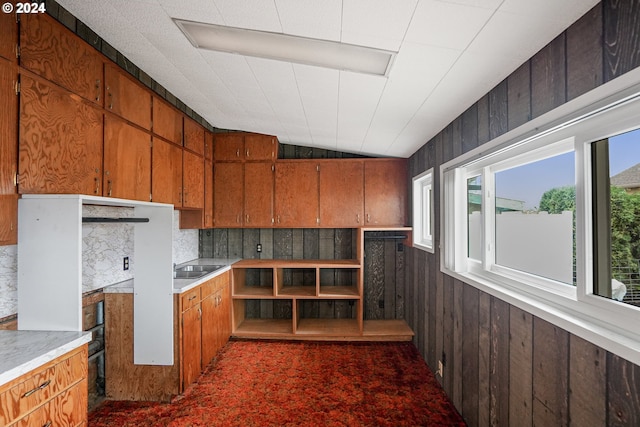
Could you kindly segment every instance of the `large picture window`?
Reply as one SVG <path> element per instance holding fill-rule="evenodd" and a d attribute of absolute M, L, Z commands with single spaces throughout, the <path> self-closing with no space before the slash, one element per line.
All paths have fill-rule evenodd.
<path fill-rule="evenodd" d="M 526 309 L 568 330 L 590 338 L 603 347 L 640 364 L 640 330 L 634 326 L 640 321 L 640 87 L 630 86 L 614 95 L 593 101 L 591 105 L 545 123 L 533 123 L 519 135 L 513 133 L 441 165 L 441 218 L 442 248 L 441 267 L 444 272 Z"/>

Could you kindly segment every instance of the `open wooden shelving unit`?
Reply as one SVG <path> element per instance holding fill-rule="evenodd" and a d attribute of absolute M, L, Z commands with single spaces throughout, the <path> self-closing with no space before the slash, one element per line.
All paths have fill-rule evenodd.
<path fill-rule="evenodd" d="M 242 260 L 232 265 L 232 306 L 233 336 L 245 338 L 262 338 L 308 340 L 381 341 L 410 341 L 414 333 L 403 320 L 364 320 L 364 234 L 368 231 L 397 231 L 410 232 L 411 228 L 358 228 L 356 259 L 319 259 L 315 260 L 253 259 Z M 302 304 L 308 300 L 323 301 L 347 301 L 349 306 L 353 308 L 351 316 L 346 318 L 304 317 Z M 248 301 L 276 300 L 285 305 L 285 312 L 290 315 L 286 318 L 251 318 L 246 316 Z"/>

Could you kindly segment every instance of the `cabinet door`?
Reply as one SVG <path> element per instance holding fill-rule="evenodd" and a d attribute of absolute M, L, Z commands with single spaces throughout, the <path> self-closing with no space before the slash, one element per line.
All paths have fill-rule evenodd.
<path fill-rule="evenodd" d="M 245 163 L 244 168 L 244 226 L 253 228 L 260 227 L 271 227 L 273 223 L 274 169 L 274 164 L 270 162 L 259 162 L 257 163 Z"/>
<path fill-rule="evenodd" d="M 316 161 L 308 161 L 296 160 L 296 161 L 276 163 L 275 170 L 275 225 L 279 227 L 314 227 L 318 226 L 319 210 L 318 173 L 318 165 Z"/>
<path fill-rule="evenodd" d="M 153 96 L 153 133 L 169 141 L 170 141 L 182 146 L 183 126 L 183 116 L 179 111 L 161 99 Z"/>
<path fill-rule="evenodd" d="M 148 130 L 151 128 L 151 95 L 145 88 L 126 75 L 115 66 L 110 64 L 105 64 L 105 108 L 121 117 L 142 127 Z"/>
<path fill-rule="evenodd" d="M 213 228 L 213 206 L 214 202 L 213 187 L 213 165 L 211 161 L 205 160 L 204 165 L 205 188 L 204 199 L 204 228 Z"/>
<path fill-rule="evenodd" d="M 155 202 L 172 204 L 177 207 L 182 207 L 182 160 L 183 152 L 182 148 L 176 145 L 157 138 L 153 138 L 152 151 L 152 200 Z"/>
<path fill-rule="evenodd" d="M 242 163 L 227 163 L 223 162 L 214 164 L 214 223 L 215 227 L 226 227 L 230 228 L 242 226 L 243 220 L 244 181 L 243 176 L 244 169 Z"/>
<path fill-rule="evenodd" d="M 218 300 L 218 293 L 213 293 L 202 300 L 202 322 L 201 326 L 202 330 L 202 365 L 205 366 L 214 358 L 220 347 L 219 342 L 219 329 L 221 325 L 218 320 Z"/>
<path fill-rule="evenodd" d="M 0 245 L 12 245 L 17 244 L 17 228 L 18 206 L 18 195 L 0 195 Z"/>
<path fill-rule="evenodd" d="M 183 312 L 182 315 L 182 357 L 181 361 L 183 384 L 182 390 L 187 388 L 201 373 L 201 350 L 202 346 L 201 329 L 201 308 L 200 303 Z"/>
<path fill-rule="evenodd" d="M 35 80 L 23 74 L 21 79 L 19 139 L 19 193 L 42 193 L 101 194 L 102 141 L 103 135 L 102 113 L 92 106 L 80 101 L 71 94 Z"/>
<path fill-rule="evenodd" d="M 273 136 L 269 135 L 246 133 L 244 139 L 244 155 L 246 160 L 266 160 L 270 161 L 275 159 L 277 155 L 277 138 Z"/>
<path fill-rule="evenodd" d="M 199 124 L 193 120 L 187 117 L 184 117 L 184 148 L 192 151 L 201 155 L 204 155 L 204 128 Z"/>
<path fill-rule="evenodd" d="M 402 159 L 392 159 L 390 160 L 365 160 L 365 225 L 370 226 L 404 226 L 406 222 L 407 175 L 406 160 Z"/>
<path fill-rule="evenodd" d="M 213 160 L 213 134 L 210 132 L 205 132 L 204 156 L 206 160 Z"/>
<path fill-rule="evenodd" d="M 145 201 L 150 201 L 151 189 L 151 138 L 149 134 L 123 121 L 108 115 L 105 119 L 104 160 L 103 196 Z"/>
<path fill-rule="evenodd" d="M 20 65 L 48 80 L 56 83 L 92 102 L 102 106 L 103 96 L 103 63 L 102 58 L 96 50 L 48 15 L 42 14 L 25 14 L 21 16 L 20 31 Z"/>
<path fill-rule="evenodd" d="M 17 13 L 0 13 L 0 56 L 13 62 L 17 61 L 16 52 L 18 41 Z"/>
<path fill-rule="evenodd" d="M 18 120 L 17 112 L 18 104 L 18 97 L 15 91 L 15 85 L 18 79 L 17 71 L 15 67 L 4 61 L 0 60 L 0 110 L 2 113 L 0 115 L 0 195 L 16 194 L 16 188 L 15 181 L 17 170 L 17 154 L 18 140 L 16 124 Z"/>
<path fill-rule="evenodd" d="M 183 207 L 202 209 L 204 208 L 204 178 L 204 161 L 202 157 L 187 151 L 183 151 L 183 185 L 184 189 L 183 198 Z"/>
<path fill-rule="evenodd" d="M 221 343 L 220 347 L 224 346 L 228 341 L 232 331 L 231 316 L 231 307 L 230 286 L 227 278 L 227 283 L 220 291 L 220 301 L 218 309 L 219 321 L 220 324 L 219 331 Z"/>
<path fill-rule="evenodd" d="M 364 221 L 363 215 L 364 205 L 364 166 L 362 161 L 356 160 L 337 160 L 320 163 L 320 225 L 324 227 L 345 228 L 353 228 L 362 226 Z"/>
<path fill-rule="evenodd" d="M 214 160 L 219 161 L 227 161 L 242 160 L 244 155 L 244 133 L 223 133 L 214 135 Z"/>

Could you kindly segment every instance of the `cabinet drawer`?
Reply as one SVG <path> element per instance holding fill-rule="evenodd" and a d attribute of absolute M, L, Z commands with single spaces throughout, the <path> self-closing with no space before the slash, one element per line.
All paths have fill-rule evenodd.
<path fill-rule="evenodd" d="M 181 295 L 181 311 L 185 311 L 190 308 L 198 304 L 201 300 L 200 295 L 200 286 L 187 292 Z"/>
<path fill-rule="evenodd" d="M 4 423 L 8 424 L 18 419 L 30 411 L 39 406 L 70 386 L 87 377 L 87 354 L 86 345 L 80 350 L 56 363 L 36 370 L 24 376 L 22 381 L 5 390 L 0 391 L 0 406 L 4 409 L 0 414 L 0 424 Z"/>
<path fill-rule="evenodd" d="M 60 394 L 50 401 L 27 416 L 21 419 L 11 426 L 20 427 L 42 426 L 55 427 L 73 427 L 81 425 L 87 420 L 87 382 L 86 379 Z"/>
<path fill-rule="evenodd" d="M 201 297 L 203 300 L 210 295 L 221 290 L 229 284 L 229 272 L 224 273 L 215 277 L 201 285 Z"/>

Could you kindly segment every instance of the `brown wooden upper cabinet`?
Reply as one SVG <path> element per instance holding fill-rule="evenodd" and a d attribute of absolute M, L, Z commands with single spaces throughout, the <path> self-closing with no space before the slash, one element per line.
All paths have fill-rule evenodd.
<path fill-rule="evenodd" d="M 330 160 L 320 162 L 319 186 L 320 208 L 320 226 L 352 228 L 364 226 L 364 163 L 360 160 L 348 160 Z"/>
<path fill-rule="evenodd" d="M 102 195 L 103 129 L 103 114 L 99 109 L 79 100 L 77 96 L 22 74 L 21 87 L 19 147 L 19 171 L 18 188 L 20 193 L 62 193 L 96 195 Z"/>
<path fill-rule="evenodd" d="M 0 60 L 0 117 L 0 245 L 11 245 L 17 243 L 17 218 L 18 214 L 17 203 L 18 198 L 16 185 L 18 140 L 16 127 L 17 119 L 18 98 L 15 92 L 14 86 L 17 81 L 17 70 L 6 61 Z"/>
<path fill-rule="evenodd" d="M 152 129 L 153 133 L 169 141 L 179 145 L 183 145 L 183 116 L 180 112 L 165 101 L 157 97 L 153 97 L 153 125 Z"/>
<path fill-rule="evenodd" d="M 205 133 L 204 156 L 206 160 L 213 160 L 213 134 L 210 132 L 205 132 Z"/>
<path fill-rule="evenodd" d="M 244 165 L 240 163 L 226 162 L 216 162 L 214 165 L 214 177 L 213 181 L 214 195 L 214 223 L 215 227 L 228 228 L 234 228 L 242 226 L 243 222 L 243 207 L 245 187 L 244 186 Z"/>
<path fill-rule="evenodd" d="M 214 191 L 213 193 L 213 163 L 209 160 L 205 159 L 204 164 L 204 197 L 203 228 L 211 228 L 214 226 L 213 215 Z"/>
<path fill-rule="evenodd" d="M 319 195 L 318 188 L 319 180 L 318 161 L 294 160 L 290 161 L 280 161 L 275 164 L 275 227 L 317 227 L 319 223 Z"/>
<path fill-rule="evenodd" d="M 147 133 L 115 117 L 108 115 L 105 118 L 104 143 L 104 161 L 103 196 L 145 201 L 150 201 L 151 195 L 151 136 Z"/>
<path fill-rule="evenodd" d="M 407 219 L 406 215 L 407 209 L 407 161 L 403 159 L 367 159 L 364 164 L 365 185 L 364 189 L 365 211 L 365 226 L 406 226 Z"/>
<path fill-rule="evenodd" d="M 183 172 L 182 168 L 183 158 L 183 148 L 158 138 L 153 138 L 152 151 L 152 200 L 155 202 L 172 204 L 176 207 L 182 207 L 182 194 L 183 190 L 182 185 Z"/>
<path fill-rule="evenodd" d="M 17 19 L 17 13 L 0 13 L 0 56 L 13 62 L 17 61 L 18 30 Z"/>
<path fill-rule="evenodd" d="M 20 29 L 20 65 L 25 68 L 49 80 L 98 105 L 103 105 L 104 78 L 103 73 L 103 60 L 101 56 L 96 50 L 51 17 L 45 14 L 25 14 L 21 16 Z"/>
<path fill-rule="evenodd" d="M 274 175 L 275 167 L 273 163 L 269 162 L 249 162 L 244 164 L 244 191 L 245 195 L 244 200 L 244 227 L 258 228 L 259 227 L 271 227 L 274 223 Z"/>
<path fill-rule="evenodd" d="M 185 208 L 204 209 L 204 194 L 205 190 L 204 183 L 204 158 L 185 150 L 183 152 L 183 195 L 182 206 Z"/>
<path fill-rule="evenodd" d="M 105 109 L 112 112 L 125 119 L 147 130 L 151 130 L 151 95 L 149 91 L 134 80 L 118 67 L 113 64 L 105 64 Z"/>
<path fill-rule="evenodd" d="M 188 117 L 184 117 L 184 148 L 192 151 L 200 155 L 204 155 L 205 132 L 205 128 L 192 119 Z"/>
<path fill-rule="evenodd" d="M 18 195 L 0 195 L 0 245 L 12 245 L 17 244 L 17 228 L 18 206 Z"/>
<path fill-rule="evenodd" d="M 252 162 L 248 163 L 230 162 L 216 162 L 214 166 L 214 226 L 219 227 L 241 227 L 250 228 L 269 227 L 273 226 L 274 182 L 274 165 L 270 162 Z"/>
<path fill-rule="evenodd" d="M 18 76 L 17 69 L 7 62 L 0 60 L 0 113 L 0 155 L 0 195 L 16 194 L 16 186 L 15 181 L 17 170 L 17 154 L 18 140 L 16 123 L 18 119 L 18 97 L 15 92 L 15 86 L 18 80 Z"/>
<path fill-rule="evenodd" d="M 274 136 L 242 132 L 224 133 L 214 134 L 214 160 L 219 161 L 274 161 L 277 157 L 278 147 L 277 138 Z"/>

